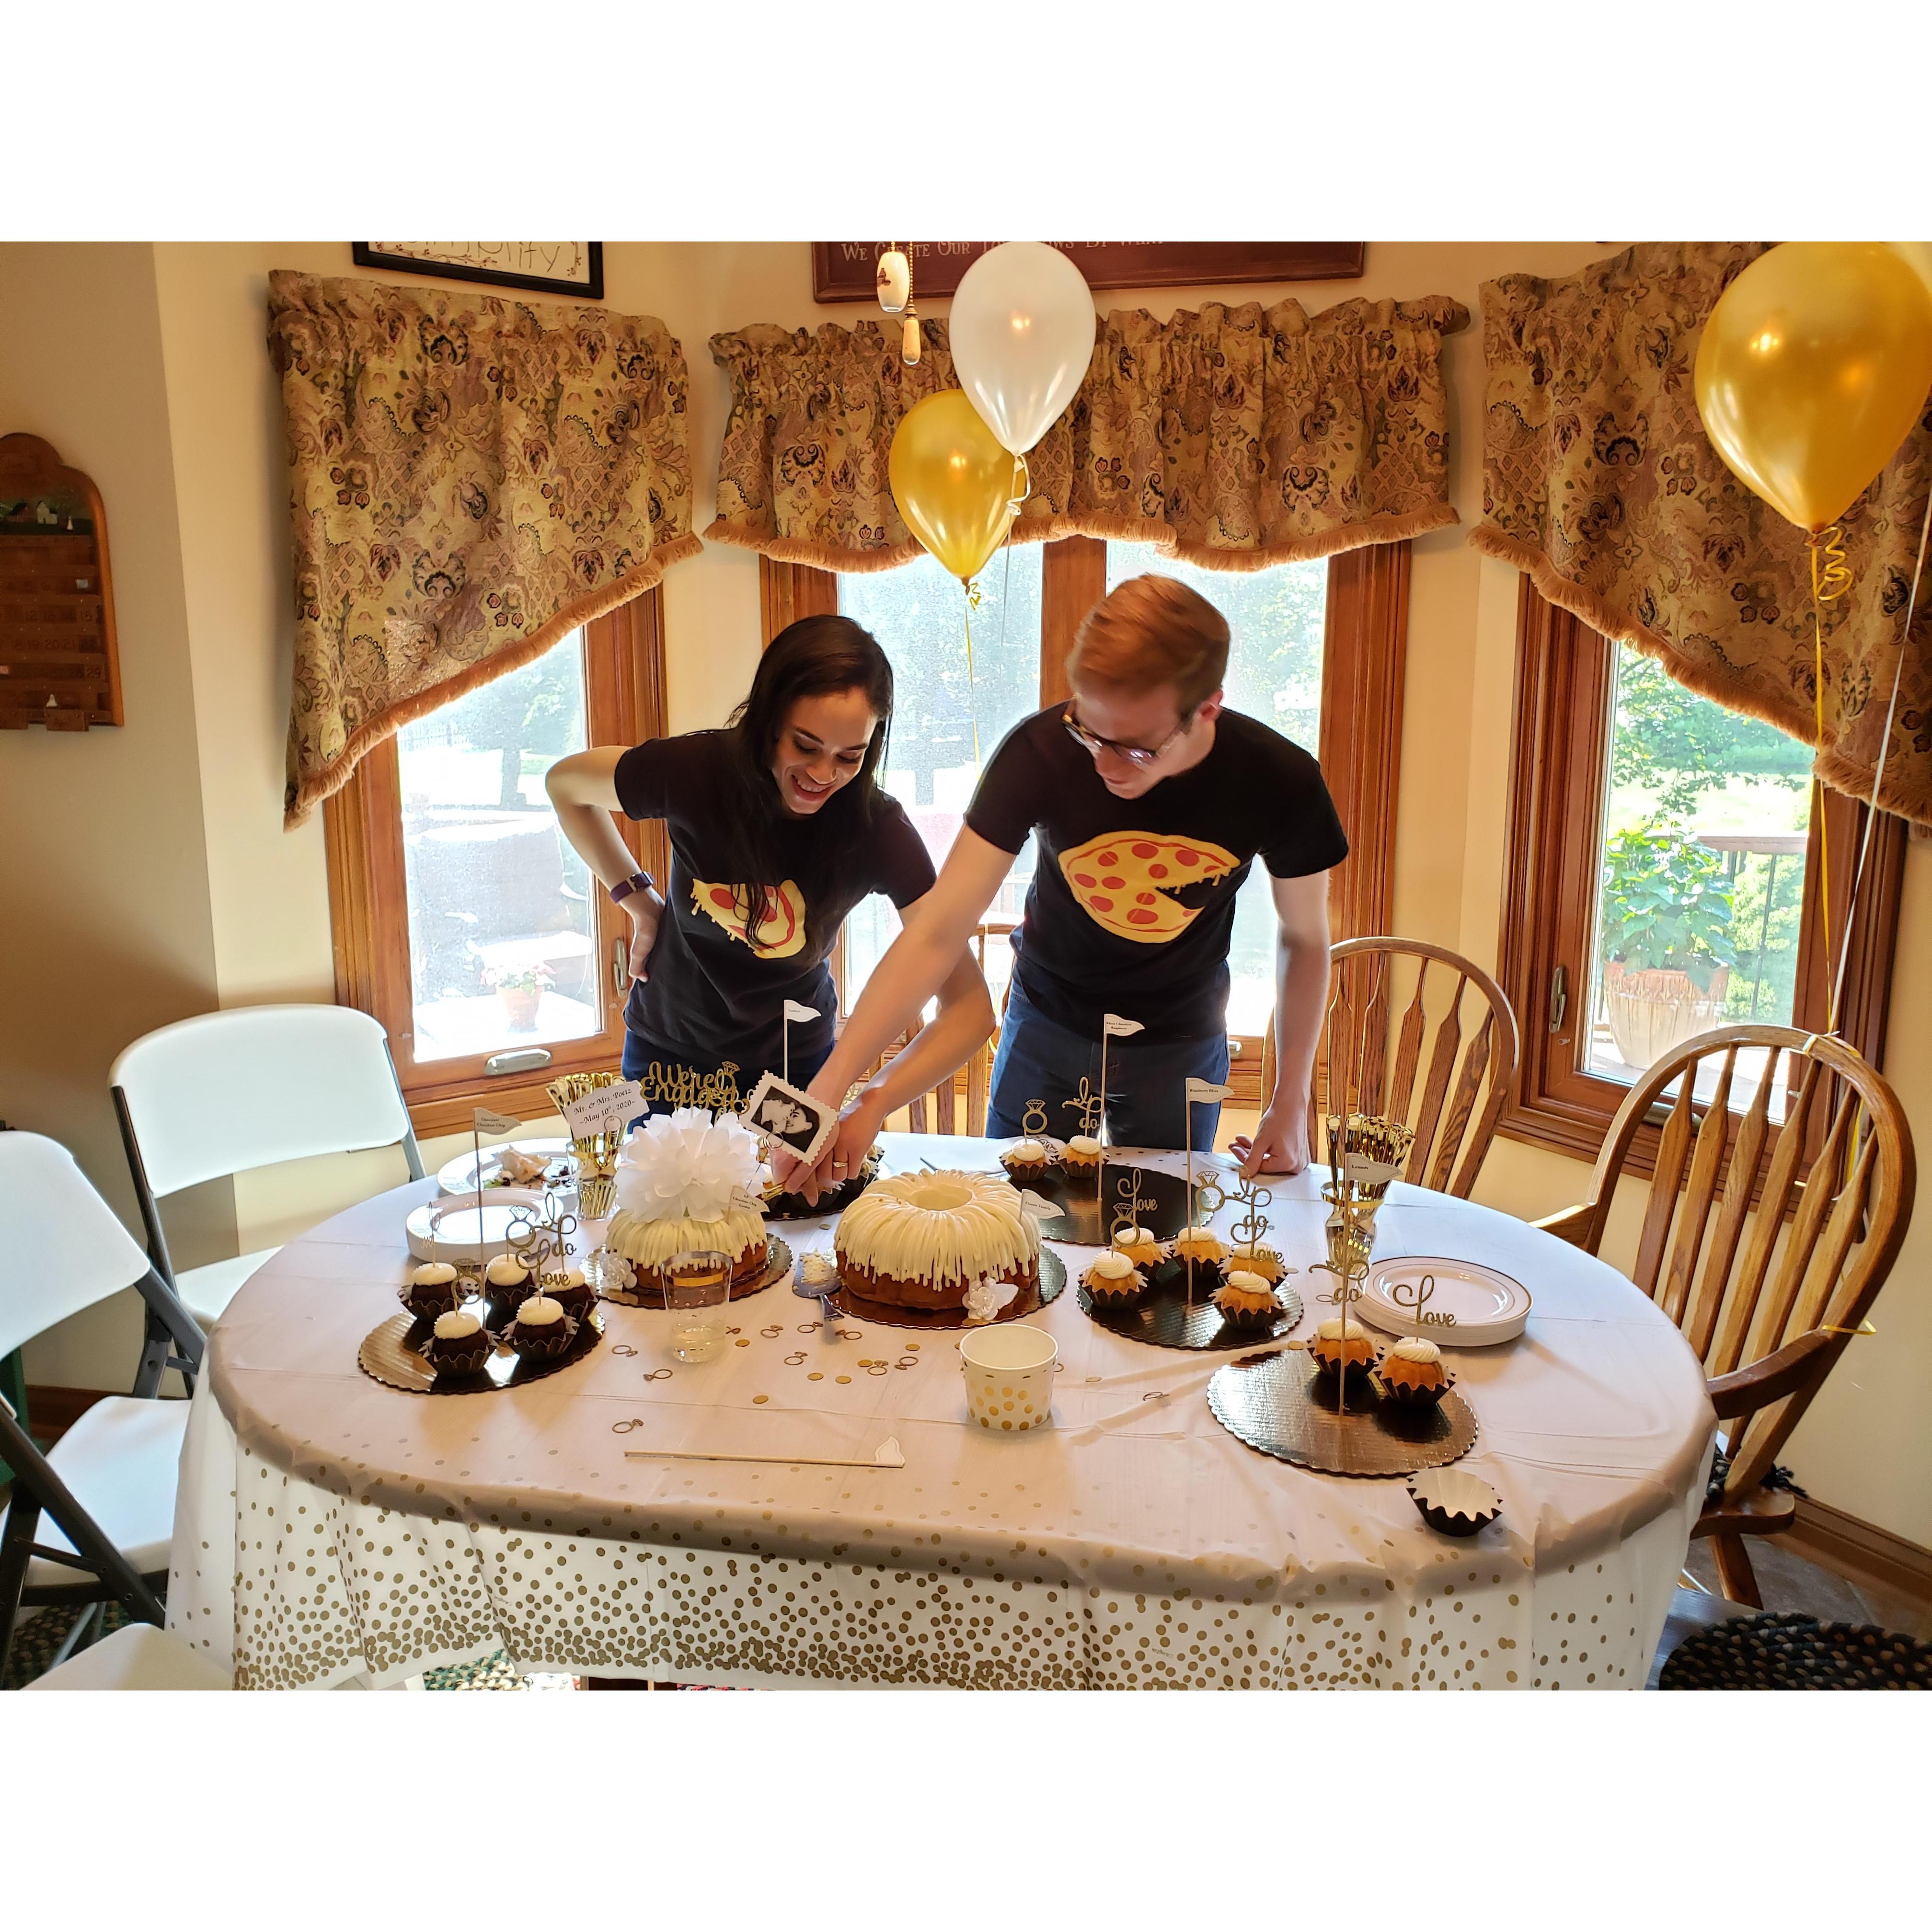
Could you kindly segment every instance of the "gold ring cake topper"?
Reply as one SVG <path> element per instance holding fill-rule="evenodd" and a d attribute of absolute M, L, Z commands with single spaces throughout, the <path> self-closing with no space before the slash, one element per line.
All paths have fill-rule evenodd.
<path fill-rule="evenodd" d="M 1190 1220 L 1198 1220 L 1219 1213 L 1226 1205 L 1229 1196 L 1216 1175 L 1210 1172 L 1194 1184 L 1193 1205 L 1190 1212 Z"/>
<path fill-rule="evenodd" d="M 1048 1115 L 1043 1100 L 1036 1098 L 1028 1101 L 1024 1108 L 1021 1125 L 1023 1135 L 1034 1137 L 1046 1133 L 1048 1125 Z"/>
<path fill-rule="evenodd" d="M 1094 1136 L 1102 1113 L 1105 1096 L 1093 1090 L 1086 1076 L 1082 1077 L 1077 1096 L 1060 1104 L 1063 1110 L 1076 1112 L 1079 1120 L 1079 1132 L 1088 1136 Z"/>

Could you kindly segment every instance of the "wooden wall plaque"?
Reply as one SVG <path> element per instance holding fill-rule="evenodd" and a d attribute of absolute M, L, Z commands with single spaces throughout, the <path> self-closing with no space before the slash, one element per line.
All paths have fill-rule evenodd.
<path fill-rule="evenodd" d="M 31 434 L 0 436 L 0 728 L 19 729 L 38 722 L 52 730 L 76 730 L 124 723 L 105 520 L 99 492 L 87 475 L 64 465 L 53 446 Z"/>
<path fill-rule="evenodd" d="M 1357 278 L 1363 274 L 1366 244 L 1361 242 L 1061 242 L 1054 243 L 1076 263 L 1091 289 L 1214 286 L 1229 284 Z M 876 301 L 876 259 L 888 246 L 899 245 L 910 256 L 914 301 L 953 294 L 968 266 L 998 244 L 989 242 L 847 242 L 812 243 L 814 301 L 822 304 Z"/>

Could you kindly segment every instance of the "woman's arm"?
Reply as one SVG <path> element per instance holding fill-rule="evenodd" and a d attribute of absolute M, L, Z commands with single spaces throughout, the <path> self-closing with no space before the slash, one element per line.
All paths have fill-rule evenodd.
<path fill-rule="evenodd" d="M 544 782 L 562 832 L 596 877 L 607 890 L 639 869 L 635 860 L 619 832 L 613 814 L 621 810 L 614 782 L 615 770 L 625 748 L 606 746 L 566 756 L 550 766 Z M 647 888 L 628 896 L 621 904 L 632 920 L 628 970 L 633 982 L 644 980 L 664 908 L 664 902 L 656 888 Z"/>

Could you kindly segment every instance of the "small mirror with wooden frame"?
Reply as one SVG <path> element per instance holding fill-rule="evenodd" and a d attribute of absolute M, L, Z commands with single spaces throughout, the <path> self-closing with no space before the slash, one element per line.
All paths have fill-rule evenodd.
<path fill-rule="evenodd" d="M 104 515 L 99 491 L 86 473 L 64 465 L 55 447 L 39 437 L 17 432 L 0 438 L 0 728 L 20 729 L 38 722 L 51 730 L 85 730 L 94 725 L 122 725 L 124 719 Z"/>

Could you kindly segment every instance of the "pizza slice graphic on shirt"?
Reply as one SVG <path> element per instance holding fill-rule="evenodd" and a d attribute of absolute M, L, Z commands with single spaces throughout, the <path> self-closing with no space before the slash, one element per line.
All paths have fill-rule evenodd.
<path fill-rule="evenodd" d="M 801 952 L 806 944 L 806 911 L 802 894 L 795 882 L 788 879 L 776 887 L 742 887 L 694 880 L 692 892 L 693 909 L 707 915 L 733 938 L 748 946 L 758 958 L 771 959 L 789 958 Z M 756 928 L 760 936 L 755 945 L 746 938 L 743 910 L 748 894 L 762 892 L 766 897 L 765 914 Z"/>
<path fill-rule="evenodd" d="M 1182 904 L 1171 895 L 1178 889 L 1227 877 L 1240 863 L 1232 854 L 1208 841 L 1126 830 L 1098 837 L 1060 854 L 1059 865 L 1076 900 L 1096 923 L 1117 936 L 1150 944 L 1174 939 L 1190 926 L 1203 908 Z"/>

